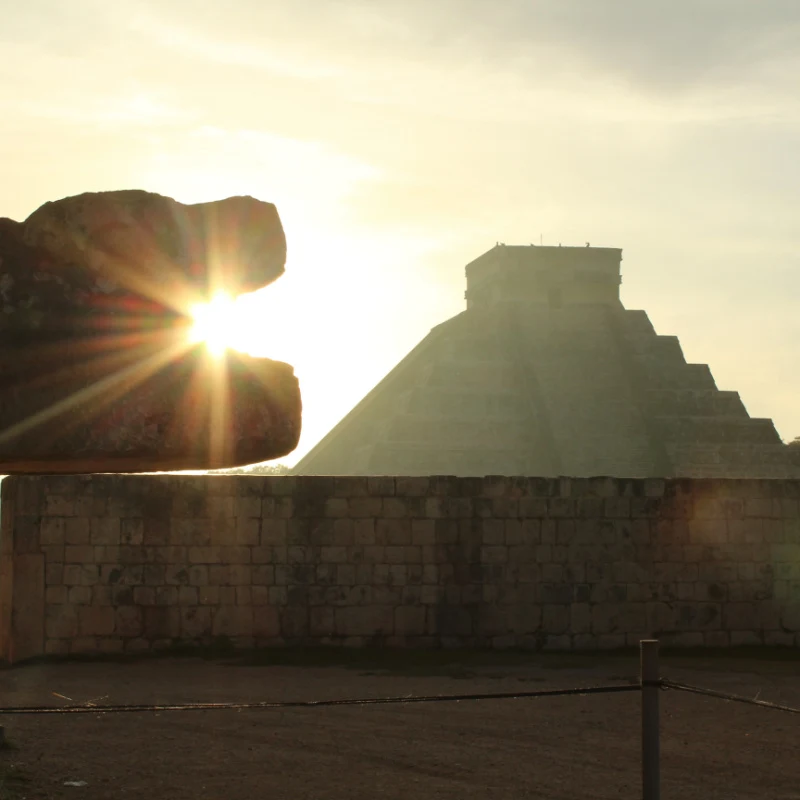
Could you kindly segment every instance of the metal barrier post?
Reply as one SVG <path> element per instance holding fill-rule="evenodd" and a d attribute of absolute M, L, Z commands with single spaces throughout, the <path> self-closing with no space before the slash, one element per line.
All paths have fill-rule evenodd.
<path fill-rule="evenodd" d="M 659 640 L 640 640 L 640 650 L 642 713 L 642 776 L 643 800 L 660 800 L 660 753 L 659 710 Z"/>

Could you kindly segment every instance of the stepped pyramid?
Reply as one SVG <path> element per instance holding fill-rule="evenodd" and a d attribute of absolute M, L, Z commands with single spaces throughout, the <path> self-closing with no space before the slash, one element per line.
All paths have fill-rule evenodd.
<path fill-rule="evenodd" d="M 657 335 L 645 311 L 625 310 L 620 299 L 622 250 L 609 248 L 498 245 L 466 266 L 467 310 L 436 327 L 323 439 L 295 466 L 294 474 L 339 475 L 487 475 L 663 477 L 800 477 L 770 419 L 750 418 L 737 392 L 718 390 L 708 365 L 686 363 L 677 337 Z"/>

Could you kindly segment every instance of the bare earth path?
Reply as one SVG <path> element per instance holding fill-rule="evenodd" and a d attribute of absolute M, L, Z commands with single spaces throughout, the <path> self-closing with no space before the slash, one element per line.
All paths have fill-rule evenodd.
<path fill-rule="evenodd" d="M 419 798 L 549 798 L 566 800 L 640 797 L 640 696 L 637 692 L 576 697 L 282 710 L 7 716 L 0 720 L 13 747 L 0 753 L 0 773 L 7 779 L 0 798 L 37 798 L 215 800 L 302 798 L 321 800 Z M 37 664 L 0 672 L 0 705 L 48 705 L 74 703 L 174 702 L 317 699 L 440 693 L 497 692 L 617 683 L 637 679 L 637 655 L 589 657 L 455 654 L 331 655 L 305 653 L 270 657 L 270 662 L 176 658 L 132 662 Z M 764 798 L 783 800 L 800 797 L 800 716 L 674 691 L 662 691 L 662 799 Z M 716 658 L 663 659 L 663 677 L 800 707 L 800 660 Z M 84 786 L 64 786 L 67 781 L 86 781 Z"/>

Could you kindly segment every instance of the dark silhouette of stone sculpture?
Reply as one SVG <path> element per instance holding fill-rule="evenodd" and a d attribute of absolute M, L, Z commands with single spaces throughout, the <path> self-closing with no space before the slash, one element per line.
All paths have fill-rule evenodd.
<path fill-rule="evenodd" d="M 84 194 L 45 204 L 22 223 L 0 218 L 0 474 L 27 472 L 130 472 L 233 467 L 281 457 L 296 448 L 301 428 L 301 403 L 298 383 L 291 365 L 230 352 L 221 360 L 212 359 L 203 344 L 190 344 L 190 307 L 218 288 L 236 294 L 263 288 L 284 273 L 286 238 L 275 206 L 246 196 L 190 206 L 143 190 Z"/>

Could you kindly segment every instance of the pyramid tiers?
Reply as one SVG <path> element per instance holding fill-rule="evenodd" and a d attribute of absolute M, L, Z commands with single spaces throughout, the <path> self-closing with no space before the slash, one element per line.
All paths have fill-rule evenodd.
<path fill-rule="evenodd" d="M 770 419 L 750 418 L 737 392 L 718 390 L 708 365 L 687 363 L 677 337 L 657 335 L 645 311 L 625 309 L 620 300 L 622 250 L 610 248 L 519 246 L 498 245 L 466 266 L 467 310 L 434 328 L 352 411 L 296 465 L 295 474 L 338 475 L 488 475 L 777 478 L 800 477 Z"/>

